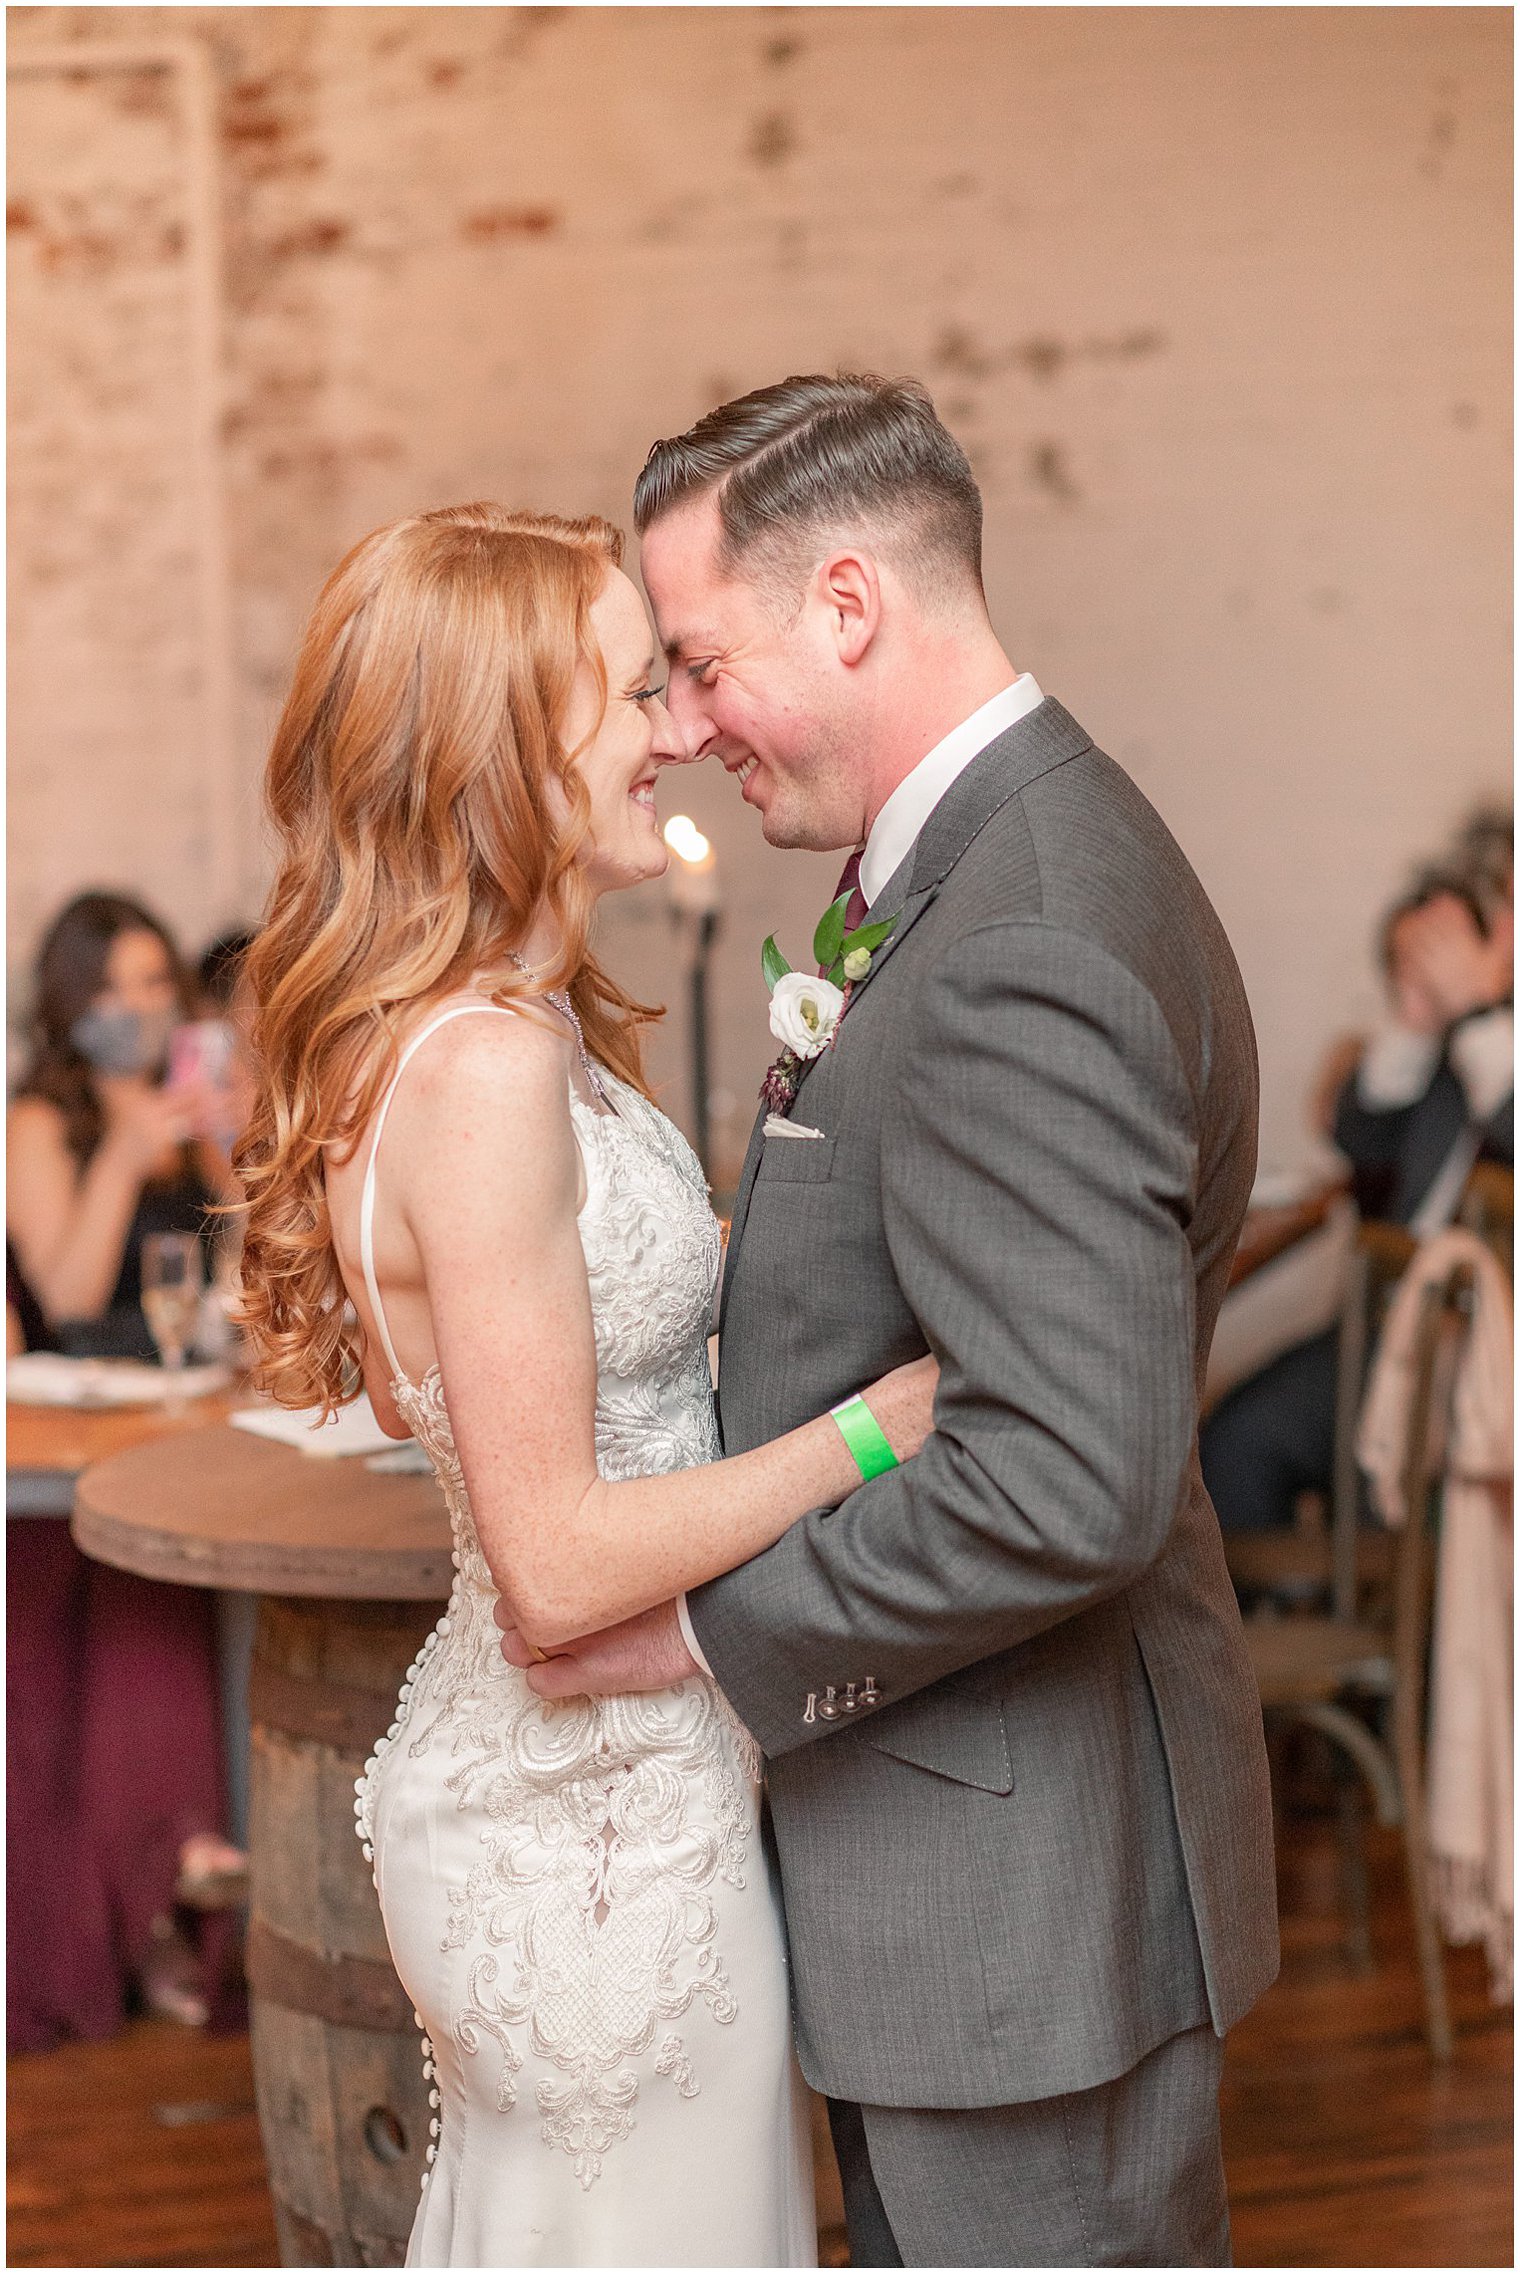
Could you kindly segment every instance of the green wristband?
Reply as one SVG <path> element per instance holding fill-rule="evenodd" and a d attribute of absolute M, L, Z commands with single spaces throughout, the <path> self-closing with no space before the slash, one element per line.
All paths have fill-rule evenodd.
<path fill-rule="evenodd" d="M 832 1417 L 836 1422 L 850 1452 L 866 1481 L 900 1465 L 889 1441 L 861 1396 L 857 1394 L 831 1410 Z"/>

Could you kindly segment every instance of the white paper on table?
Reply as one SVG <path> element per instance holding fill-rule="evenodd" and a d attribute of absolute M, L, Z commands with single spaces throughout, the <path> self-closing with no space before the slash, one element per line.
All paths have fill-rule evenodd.
<path fill-rule="evenodd" d="M 70 1408 L 130 1407 L 165 1403 L 171 1389 L 166 1369 L 147 1362 L 125 1359 L 71 1357 L 50 1351 L 20 1353 L 6 1360 L 6 1393 L 8 1402 Z M 227 1367 L 217 1364 L 184 1367 L 178 1377 L 178 1394 L 188 1401 L 226 1386 L 229 1376 Z"/>
<path fill-rule="evenodd" d="M 398 1441 L 381 1431 L 366 1393 L 362 1393 L 353 1403 L 339 1408 L 335 1417 L 323 1426 L 318 1409 L 293 1410 L 267 1403 L 234 1412 L 230 1417 L 233 1426 L 293 1447 L 311 1458 L 339 1458 L 368 1455 L 397 1448 Z"/>
<path fill-rule="evenodd" d="M 385 1452 L 371 1455 L 365 1459 L 364 1465 L 367 1471 L 378 1474 L 395 1475 L 434 1475 L 433 1464 L 424 1447 L 414 1439 L 391 1443 Z"/>

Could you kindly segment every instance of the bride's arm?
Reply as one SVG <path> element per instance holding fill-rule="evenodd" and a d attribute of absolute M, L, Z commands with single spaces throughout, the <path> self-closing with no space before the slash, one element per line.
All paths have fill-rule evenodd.
<path fill-rule="evenodd" d="M 526 1639 L 542 1649 L 608 1626 L 716 1576 L 769 1547 L 807 1510 L 843 1501 L 862 1479 L 837 1426 L 827 1415 L 745 1455 L 685 1471 L 613 1483 L 598 1478 L 594 1446 L 596 1363 L 591 1305 L 577 1222 L 580 1164 L 566 1101 L 567 1048 L 529 1020 L 462 1021 L 416 1064 L 396 1161 L 398 1196 L 422 1258 L 438 1360 L 482 1552 Z M 900 1369 L 870 1393 L 873 1411 L 901 1458 L 915 1451 L 930 1426 L 931 1365 Z"/>

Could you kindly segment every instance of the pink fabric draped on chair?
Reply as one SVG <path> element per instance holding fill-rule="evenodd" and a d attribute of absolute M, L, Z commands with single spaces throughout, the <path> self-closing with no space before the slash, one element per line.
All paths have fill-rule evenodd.
<path fill-rule="evenodd" d="M 1474 1273 L 1475 1309 L 1454 1384 L 1444 1462 L 1431 1657 L 1425 1824 L 1435 1910 L 1449 1942 L 1484 1944 L 1495 2002 L 1508 2002 L 1513 1989 L 1513 1642 L 1513 1309 L 1510 1285 L 1488 1248 L 1473 1233 L 1455 1228 L 1425 1241 L 1411 1262 L 1388 1313 L 1361 1423 L 1357 1453 L 1379 1515 L 1395 1527 L 1406 1521 L 1402 1467 L 1421 1296 L 1463 1265 Z"/>

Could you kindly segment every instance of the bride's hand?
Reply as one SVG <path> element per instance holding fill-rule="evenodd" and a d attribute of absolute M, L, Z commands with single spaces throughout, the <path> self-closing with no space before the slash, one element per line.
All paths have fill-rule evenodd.
<path fill-rule="evenodd" d="M 901 1463 L 917 1453 L 934 1427 L 933 1406 L 940 1373 L 938 1362 L 930 1355 L 891 1370 L 862 1393 L 868 1407 Z"/>

